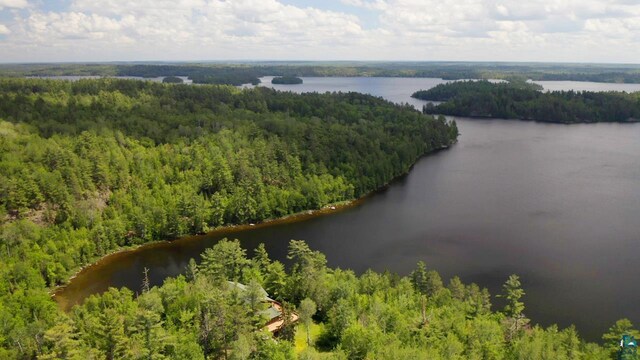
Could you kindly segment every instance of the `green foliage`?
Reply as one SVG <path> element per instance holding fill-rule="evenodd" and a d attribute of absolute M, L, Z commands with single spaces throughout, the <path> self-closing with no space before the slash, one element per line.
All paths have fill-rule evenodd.
<path fill-rule="evenodd" d="M 301 78 L 293 76 L 283 76 L 279 77 L 275 77 L 271 80 L 272 84 L 284 84 L 288 85 L 297 84 L 301 84 L 304 82 Z"/>
<path fill-rule="evenodd" d="M 58 310 L 46 289 L 61 283 L 77 268 L 119 248 L 199 232 L 224 225 L 263 220 L 350 199 L 376 189 L 407 170 L 422 154 L 451 144 L 458 135 L 454 125 L 361 93 L 293 95 L 264 89 L 246 90 L 215 86 L 190 87 L 117 80 L 92 80 L 73 83 L 27 79 L 0 80 L 0 135 L 0 358 L 177 359 L 249 358 L 254 359 L 293 359 L 294 324 L 288 314 L 297 307 L 306 322 L 312 317 L 326 324 L 315 349 L 328 352 L 326 358 L 441 359 L 466 358 L 509 359 L 567 355 L 571 358 L 599 358 L 603 348 L 585 344 L 575 335 L 551 329 L 510 333 L 504 322 L 520 312 L 520 283 L 508 287 L 515 305 L 503 314 L 492 313 L 487 289 L 453 280 L 447 289 L 438 274 L 421 264 L 409 279 L 370 271 L 358 277 L 352 271 L 327 268 L 325 256 L 298 240 L 289 243 L 290 271 L 260 248 L 250 261 L 238 241 L 224 240 L 203 254 L 201 266 L 190 262 L 186 276 L 166 280 L 162 287 L 146 288 L 138 297 L 128 289 L 113 289 L 90 298 L 67 314 Z M 260 286 L 282 302 L 286 321 L 277 339 L 262 330 Z M 244 281 L 248 290 L 244 294 L 228 285 L 227 281 Z"/>
<path fill-rule="evenodd" d="M 521 286 L 521 283 L 517 275 L 513 274 L 508 279 L 503 286 L 504 293 L 500 296 L 505 298 L 507 302 L 505 306 L 503 311 L 507 316 L 512 317 L 517 317 L 521 315 L 525 307 L 523 302 L 519 301 L 525 293 Z"/>
<path fill-rule="evenodd" d="M 420 261 L 417 265 L 417 269 L 412 272 L 410 276 L 415 289 L 419 292 L 430 297 L 437 295 L 443 288 L 443 284 L 439 274 L 434 271 L 427 271 L 425 262 Z"/>
<path fill-rule="evenodd" d="M 423 112 L 429 114 L 440 114 L 461 116 L 501 118 L 508 118 L 546 122 L 568 123 L 617 122 L 633 122 L 640 121 L 640 102 L 637 93 L 613 92 L 586 92 L 565 91 L 543 92 L 533 84 L 520 81 L 509 83 L 493 83 L 486 81 L 463 81 L 441 84 L 433 88 L 416 92 L 412 96 L 420 99 L 444 102 L 435 106 L 430 103 L 423 108 Z"/>
<path fill-rule="evenodd" d="M 222 239 L 213 247 L 208 249 L 201 255 L 202 259 L 199 269 L 200 272 L 207 275 L 216 280 L 224 280 L 244 282 L 243 274 L 243 270 L 250 265 L 250 261 L 246 259 L 246 251 L 240 245 L 238 240 L 230 241 L 226 239 Z"/>
<path fill-rule="evenodd" d="M 0 73 L 12 76 L 67 76 L 71 75 L 130 76 L 138 76 L 148 78 L 172 76 L 189 76 L 194 82 L 237 85 L 249 83 L 258 84 L 260 76 L 307 76 L 324 77 L 328 76 L 401 77 L 415 77 L 440 78 L 452 80 L 467 79 L 502 79 L 511 81 L 518 80 L 563 80 L 620 83 L 640 83 L 640 71 L 637 65 L 595 64 L 559 64 L 459 62 L 338 62 L 306 62 L 305 64 L 280 62 L 260 62 L 251 64 L 167 64 L 163 65 L 151 64 L 122 65 L 88 64 L 0 64 Z"/>
<path fill-rule="evenodd" d="M 330 299 L 321 318 L 323 332 L 312 346 L 298 355 L 303 359 L 477 359 L 500 360 L 541 359 L 609 359 L 607 349 L 582 341 L 573 327 L 561 330 L 554 326 L 544 329 L 535 325 L 512 336 L 509 329 L 503 326 L 506 315 L 513 316 L 522 311 L 521 286 L 516 276 L 510 277 L 504 287 L 510 304 L 503 315 L 489 310 L 473 311 L 471 304 L 486 293 L 474 285 L 466 285 L 454 278 L 447 289 L 442 287 L 425 301 L 425 296 L 415 284 L 416 273 L 428 273 L 422 263 L 410 278 L 388 273 L 381 274 L 369 271 L 358 277 L 350 271 L 327 268 L 324 255 L 312 250 L 302 241 L 291 241 L 289 251 L 293 264 L 290 272 L 283 274 L 286 284 L 293 278 L 303 281 L 299 274 L 309 270 L 316 273 Z M 5 358 L 80 359 L 294 359 L 292 309 L 296 307 L 301 321 L 309 327 L 316 309 L 312 299 L 294 300 L 299 295 L 299 289 L 287 287 L 281 296 L 286 300 L 293 300 L 292 304 L 283 303 L 283 315 L 287 320 L 276 336 L 263 329 L 264 319 L 256 323 L 256 313 L 260 313 L 260 284 L 252 280 L 242 291 L 226 282 L 237 272 L 221 273 L 217 277 L 207 276 L 204 263 L 191 272 L 196 275 L 188 281 L 182 276 L 167 279 L 162 286 L 153 288 L 137 297 L 127 289 L 109 289 L 105 294 L 92 296 L 67 314 L 61 313 L 45 331 L 36 350 L 29 355 L 16 349 Z M 260 263 L 257 278 L 265 279 L 261 272 L 272 264 L 263 246 L 257 249 L 258 256 L 249 261 L 236 241 L 225 241 L 212 250 L 233 254 L 235 263 Z M 608 347 L 617 348 L 620 333 L 635 333 L 629 320 L 620 320 L 604 337 Z"/>
<path fill-rule="evenodd" d="M 311 299 L 305 298 L 301 302 L 298 308 L 298 313 L 301 321 L 305 326 L 307 334 L 307 345 L 311 345 L 310 330 L 312 322 L 312 318 L 314 314 L 315 314 L 317 310 L 315 302 Z"/>
<path fill-rule="evenodd" d="M 406 107 L 363 94 L 289 94 L 266 89 L 242 90 L 227 86 L 181 86 L 129 80 L 103 79 L 72 82 L 35 79 L 0 79 L 0 164 L 0 347 L 9 354 L 31 357 L 42 352 L 43 342 L 60 343 L 61 352 L 73 355 L 64 347 L 73 341 L 45 334 L 59 314 L 46 288 L 62 284 L 82 266 L 120 248 L 207 231 L 221 226 L 261 221 L 352 199 L 374 190 L 407 171 L 420 156 L 454 142 L 449 125 Z M 274 298 L 283 299 L 289 287 L 298 287 L 299 300 L 309 296 L 322 308 L 326 308 L 328 296 L 322 281 L 325 266 L 302 266 L 296 276 L 312 275 L 314 282 L 294 284 L 285 273 L 283 263 L 267 261 L 257 265 L 248 261 L 237 244 L 223 241 L 215 251 L 204 253 L 201 272 L 191 263 L 187 276 L 195 282 L 202 276 L 261 282 Z M 158 319 L 143 311 L 135 324 L 121 323 L 122 317 L 105 308 L 104 313 L 114 317 L 101 319 L 101 330 L 90 326 L 91 332 L 112 340 L 87 344 L 117 358 L 127 350 L 144 357 L 157 357 L 170 351 L 146 340 L 150 337 L 165 338 L 158 330 Z M 228 343 L 211 332 L 213 325 L 202 327 L 198 336 L 204 355 Z M 184 312 L 185 319 L 207 319 L 223 310 L 208 304 L 203 312 Z M 135 348 L 121 344 L 131 326 L 142 329 Z M 193 352 L 191 348 L 176 344 L 172 354 Z"/>
<path fill-rule="evenodd" d="M 521 288 L 521 283 L 517 275 L 513 274 L 508 279 L 503 286 L 504 293 L 498 296 L 505 298 L 506 302 L 503 312 L 506 316 L 505 323 L 508 330 L 508 338 L 510 339 L 517 335 L 529 321 L 524 315 L 523 313 L 525 306 L 521 299 L 525 295 L 525 291 Z"/>
<path fill-rule="evenodd" d="M 308 298 L 314 301 L 319 311 L 325 311 L 328 300 L 328 292 L 326 280 L 326 259 L 325 255 L 319 252 L 311 250 L 304 241 L 292 240 L 289 245 L 288 258 L 293 262 L 291 274 L 287 286 L 287 294 L 294 303 L 300 303 L 303 299 Z"/>
<path fill-rule="evenodd" d="M 185 81 L 181 78 L 176 76 L 166 76 L 162 81 L 164 83 L 168 83 L 181 84 Z"/>
<path fill-rule="evenodd" d="M 606 348 L 610 354 L 611 358 L 615 358 L 620 350 L 620 341 L 623 335 L 630 335 L 636 338 L 640 338 L 640 332 L 634 328 L 633 323 L 628 319 L 624 318 L 619 320 L 612 326 L 609 329 L 602 337 L 602 338 L 606 345 Z"/>

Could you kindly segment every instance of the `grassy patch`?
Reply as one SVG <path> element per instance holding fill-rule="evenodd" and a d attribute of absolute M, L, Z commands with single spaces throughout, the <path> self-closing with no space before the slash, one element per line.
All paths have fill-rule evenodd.
<path fill-rule="evenodd" d="M 301 324 L 296 327 L 295 342 L 294 340 L 296 355 L 308 348 L 307 341 L 307 330 L 305 324 Z M 321 323 L 320 324 L 312 323 L 310 327 L 310 332 L 311 342 L 312 346 L 323 330 L 325 325 Z"/>

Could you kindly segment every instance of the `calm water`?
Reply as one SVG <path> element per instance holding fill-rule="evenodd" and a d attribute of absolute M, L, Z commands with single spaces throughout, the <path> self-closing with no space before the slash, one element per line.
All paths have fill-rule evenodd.
<path fill-rule="evenodd" d="M 617 91 L 636 92 L 640 91 L 640 84 L 631 84 L 609 83 L 583 82 L 573 81 L 535 81 L 535 83 L 542 85 L 546 91 L 559 91 L 564 90 L 587 91 Z"/>
<path fill-rule="evenodd" d="M 356 207 L 303 221 L 193 238 L 164 243 L 111 257 L 79 275 L 57 298 L 64 304 L 75 302 L 92 293 L 103 291 L 109 286 L 126 286 L 136 290 L 140 288 L 143 267 L 149 268 L 152 284 L 160 284 L 164 278 L 182 272 L 189 258 L 198 258 L 199 254 L 223 237 L 239 238 L 249 250 L 263 241 L 274 258 L 284 259 L 289 239 L 304 239 L 314 248 L 326 253 L 329 264 L 361 272 L 369 268 L 407 274 L 420 259 L 447 278 L 457 274 L 466 282 L 476 282 L 496 294 L 509 274 L 516 273 L 522 277 L 525 290 L 526 314 L 537 323 L 568 325 L 574 323 L 585 337 L 594 341 L 618 318 L 627 317 L 636 322 L 640 322 L 640 269 L 637 265 L 636 251 L 640 238 L 640 124 L 611 124 L 565 125 L 499 120 L 476 120 L 457 118 L 462 135 L 457 146 L 421 159 L 408 175 Z M 437 84 L 439 79 L 305 78 L 305 84 L 285 87 L 294 90 L 350 90 L 367 92 L 401 102 L 410 102 L 409 94 L 418 89 Z"/>
<path fill-rule="evenodd" d="M 412 105 L 419 109 L 428 102 L 427 101 L 411 98 L 411 94 L 416 91 L 422 89 L 428 89 L 440 84 L 450 82 L 439 78 L 389 78 L 373 77 L 361 78 L 339 77 L 303 77 L 303 84 L 295 85 L 283 85 L 271 84 L 272 77 L 262 77 L 260 85 L 284 91 L 291 91 L 299 93 L 304 92 L 311 92 L 315 91 L 320 93 L 337 91 L 346 92 L 360 92 L 382 97 L 388 100 L 398 103 L 407 103 Z"/>

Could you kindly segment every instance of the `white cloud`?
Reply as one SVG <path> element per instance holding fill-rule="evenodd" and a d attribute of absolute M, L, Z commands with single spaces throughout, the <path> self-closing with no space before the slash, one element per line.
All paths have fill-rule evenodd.
<path fill-rule="evenodd" d="M 364 33 L 356 16 L 311 8 L 301 8 L 283 4 L 275 0 L 245 0 L 233 1 L 215 0 L 211 1 L 195 0 L 170 1 L 162 0 L 130 1 L 108 0 L 101 2 L 78 0 L 73 2 L 68 12 L 31 12 L 27 17 L 17 17 L 23 43 L 29 42 L 31 46 L 66 48 L 75 47 L 102 48 L 101 53 L 116 54 L 131 50 L 130 45 L 136 42 L 137 50 L 155 58 L 159 54 L 175 56 L 184 55 L 200 58 L 245 58 L 274 56 L 284 50 L 291 53 L 293 49 L 307 49 L 320 46 L 331 47 L 340 46 L 344 40 L 357 41 Z M 290 57 L 301 57 L 292 53 Z"/>
<path fill-rule="evenodd" d="M 623 54 L 609 61 L 636 62 L 640 55 L 640 2 L 629 0 L 353 0 L 333 0 L 343 3 L 344 12 L 286 5 L 278 0 L 73 0 L 65 11 L 45 12 L 24 0 L 0 0 L 0 6 L 29 9 L 14 13 L 14 20 L 5 26 L 3 47 L 16 49 L 10 53 L 26 57 L 0 60 L 106 60 L 251 59 L 382 59 L 439 60 L 504 60 L 597 61 L 609 54 Z M 374 25 L 363 26 L 359 11 L 375 17 Z"/>
<path fill-rule="evenodd" d="M 10 29 L 6 26 L 2 24 L 0 24 L 0 35 L 7 35 L 11 33 Z"/>
<path fill-rule="evenodd" d="M 3 8 L 15 8 L 20 9 L 28 7 L 29 5 L 27 0 L 0 0 L 0 10 L 3 10 Z"/>
<path fill-rule="evenodd" d="M 385 9 L 387 5 L 385 0 L 341 0 L 342 3 L 347 5 L 366 8 L 369 9 L 377 10 L 381 10 Z"/>

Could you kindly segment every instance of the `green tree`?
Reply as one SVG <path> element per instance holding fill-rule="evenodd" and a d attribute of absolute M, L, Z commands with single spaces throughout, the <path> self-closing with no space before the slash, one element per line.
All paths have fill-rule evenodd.
<path fill-rule="evenodd" d="M 524 303 L 520 301 L 525 292 L 521 287 L 521 283 L 517 275 L 513 274 L 508 279 L 503 286 L 503 294 L 498 295 L 506 300 L 506 303 L 502 312 L 508 317 L 508 322 L 509 338 L 511 338 L 521 330 L 523 326 L 527 324 L 529 321 L 523 314 L 525 307 Z"/>
<path fill-rule="evenodd" d="M 605 348 L 609 350 L 611 358 L 615 358 L 620 348 L 620 343 L 622 336 L 626 334 L 633 336 L 637 339 L 640 338 L 640 332 L 634 328 L 633 323 L 629 319 L 623 318 L 615 322 L 602 337 L 604 344 Z"/>
<path fill-rule="evenodd" d="M 462 282 L 459 277 L 455 276 L 451 278 L 447 288 L 449 289 L 453 298 L 460 301 L 464 300 L 466 291 L 464 284 Z"/>
<path fill-rule="evenodd" d="M 413 271 L 410 276 L 415 289 L 421 293 L 428 296 L 432 296 L 436 295 L 439 291 L 443 289 L 443 284 L 441 278 L 437 272 L 433 271 L 428 271 L 424 262 L 418 262 L 416 270 Z"/>
<path fill-rule="evenodd" d="M 198 270 L 214 279 L 217 279 L 242 282 L 243 270 L 250 265 L 250 261 L 246 257 L 246 250 L 241 247 L 240 243 L 237 239 L 230 241 L 225 238 L 221 240 L 211 248 L 207 249 L 201 256 L 202 260 Z"/>
<path fill-rule="evenodd" d="M 100 356 L 96 350 L 88 348 L 83 342 L 78 339 L 78 335 L 72 324 L 66 319 L 62 318 L 59 323 L 46 331 L 44 335 L 45 345 L 45 352 L 38 358 L 43 359 L 66 359 L 70 360 L 91 359 L 98 359 Z"/>
<path fill-rule="evenodd" d="M 311 331 L 312 319 L 313 316 L 316 312 L 316 305 L 314 301 L 308 298 L 304 298 L 301 302 L 298 308 L 298 311 L 301 322 L 305 325 L 307 341 L 307 345 L 310 346 L 311 344 L 310 329 Z"/>
<path fill-rule="evenodd" d="M 126 353 L 128 340 L 127 339 L 124 330 L 124 320 L 123 316 L 113 309 L 107 307 L 99 316 L 98 338 L 97 341 L 107 360 L 111 360 L 123 358 Z"/>
<path fill-rule="evenodd" d="M 249 335 L 241 332 L 236 340 L 232 343 L 231 356 L 230 358 L 234 360 L 246 360 L 250 359 L 250 357 L 253 351 L 252 350 L 253 346 L 252 342 L 253 338 Z"/>
<path fill-rule="evenodd" d="M 292 320 L 292 315 L 291 306 L 289 303 L 283 302 L 282 307 L 281 316 L 283 320 L 283 324 L 281 325 L 276 333 L 278 338 L 291 342 L 295 339 L 295 325 Z"/>
<path fill-rule="evenodd" d="M 291 240 L 289 244 L 288 259 L 292 260 L 292 269 L 288 284 L 289 291 L 288 296 L 295 302 L 299 302 L 303 299 L 308 297 L 316 303 L 318 310 L 322 310 L 328 296 L 325 280 L 326 270 L 326 257 L 322 253 L 311 250 L 304 241 Z"/>

